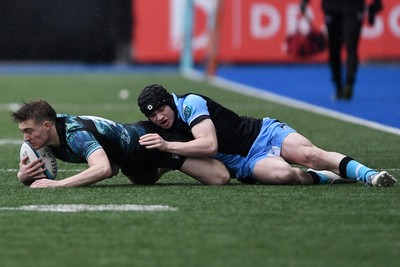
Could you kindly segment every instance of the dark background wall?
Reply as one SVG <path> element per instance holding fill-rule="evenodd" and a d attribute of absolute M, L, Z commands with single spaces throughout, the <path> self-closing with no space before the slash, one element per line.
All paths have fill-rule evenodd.
<path fill-rule="evenodd" d="M 63 60 L 97 62 L 112 62 L 118 57 L 118 49 L 130 42 L 131 28 L 131 0 L 39 0 L 35 1 L 29 0 L 0 1 L 0 60 Z"/>

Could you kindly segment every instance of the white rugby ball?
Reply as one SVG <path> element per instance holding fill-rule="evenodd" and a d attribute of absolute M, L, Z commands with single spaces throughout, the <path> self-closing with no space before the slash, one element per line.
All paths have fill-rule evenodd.
<path fill-rule="evenodd" d="M 28 156 L 28 163 L 36 159 L 41 158 L 45 165 L 44 173 L 47 178 L 50 179 L 54 180 L 56 178 L 57 174 L 57 161 L 51 150 L 46 146 L 36 150 L 31 146 L 29 142 L 24 142 L 21 147 L 20 152 L 20 159 L 24 158 L 24 157 Z"/>

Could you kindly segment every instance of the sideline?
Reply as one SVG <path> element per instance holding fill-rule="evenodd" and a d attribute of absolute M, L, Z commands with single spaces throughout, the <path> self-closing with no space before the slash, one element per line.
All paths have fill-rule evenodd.
<path fill-rule="evenodd" d="M 393 134 L 400 136 L 400 129 L 381 124 L 375 122 L 349 115 L 339 112 L 307 103 L 302 101 L 297 100 L 253 87 L 245 85 L 220 77 L 206 77 L 202 72 L 194 70 L 186 72 L 183 76 L 188 79 L 195 81 L 207 81 L 213 85 L 228 91 L 232 91 L 238 93 L 249 96 L 256 97 L 283 105 L 300 109 L 334 118 L 340 120 L 352 123 Z"/>

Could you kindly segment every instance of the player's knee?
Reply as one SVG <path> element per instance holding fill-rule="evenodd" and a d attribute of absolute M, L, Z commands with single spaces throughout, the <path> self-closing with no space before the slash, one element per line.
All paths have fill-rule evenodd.
<path fill-rule="evenodd" d="M 221 172 L 221 173 L 216 180 L 217 180 L 216 183 L 218 185 L 225 185 L 229 183 L 230 181 L 230 175 L 228 171 L 224 172 Z"/>
<path fill-rule="evenodd" d="M 212 176 L 214 177 L 208 177 L 204 179 L 201 179 L 202 183 L 208 185 L 225 185 L 229 183 L 230 181 L 230 176 L 228 171 L 222 171 Z"/>

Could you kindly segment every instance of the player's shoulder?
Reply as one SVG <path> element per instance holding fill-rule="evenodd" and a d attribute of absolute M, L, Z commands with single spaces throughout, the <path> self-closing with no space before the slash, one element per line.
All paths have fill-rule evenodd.
<path fill-rule="evenodd" d="M 205 101 L 206 99 L 205 100 L 204 96 L 194 93 L 187 93 L 182 95 L 174 94 L 174 93 L 172 94 L 175 100 L 176 101 L 185 103 L 195 101 Z"/>
<path fill-rule="evenodd" d="M 184 100 L 186 102 L 191 102 L 206 101 L 204 97 L 200 95 L 192 93 L 188 94 L 187 94 Z"/>
<path fill-rule="evenodd" d="M 193 94 L 191 93 L 180 97 L 177 104 L 178 108 L 178 110 L 181 109 L 185 109 L 189 108 L 193 110 L 200 108 L 198 107 L 202 107 L 206 106 L 207 100 L 202 96 L 197 94 Z"/>
<path fill-rule="evenodd" d="M 72 115 L 68 114 L 57 114 L 57 118 L 56 123 L 58 128 L 62 128 L 64 132 L 65 131 L 69 132 L 69 131 L 78 129 L 82 127 L 82 124 L 78 121 L 77 120 L 77 116 Z"/>

